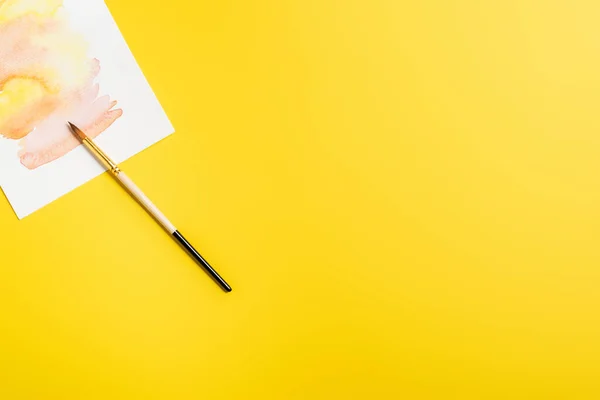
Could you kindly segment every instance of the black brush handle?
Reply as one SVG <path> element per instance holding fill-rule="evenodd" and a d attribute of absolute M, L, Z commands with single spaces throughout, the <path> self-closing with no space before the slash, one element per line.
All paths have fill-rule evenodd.
<path fill-rule="evenodd" d="M 233 290 L 229 285 L 217 272 L 187 240 L 183 236 L 180 232 L 176 230 L 172 235 L 177 241 L 196 262 L 201 266 L 222 289 L 227 292 L 231 292 Z"/>

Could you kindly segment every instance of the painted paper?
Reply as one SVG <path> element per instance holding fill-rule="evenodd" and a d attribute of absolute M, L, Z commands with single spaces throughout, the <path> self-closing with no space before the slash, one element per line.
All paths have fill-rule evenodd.
<path fill-rule="evenodd" d="M 69 131 L 65 122 L 70 121 L 76 124 L 119 163 L 173 132 L 173 128 L 141 72 L 103 1 L 97 0 L 0 0 L 0 183 L 19 218 L 26 216 L 103 172 L 103 168 Z"/>

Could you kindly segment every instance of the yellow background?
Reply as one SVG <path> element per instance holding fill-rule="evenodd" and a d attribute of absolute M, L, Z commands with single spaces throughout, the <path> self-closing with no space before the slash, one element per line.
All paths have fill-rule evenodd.
<path fill-rule="evenodd" d="M 220 291 L 107 174 L 20 222 L 4 199 L 0 203 L 0 398 L 12 399 L 600 399 L 600 117 L 600 1 L 513 0 L 493 1 L 316 0 L 190 1 L 108 0 L 109 6 L 138 60 L 178 132 L 122 166 L 231 283 L 235 291 L 228 295 Z"/>

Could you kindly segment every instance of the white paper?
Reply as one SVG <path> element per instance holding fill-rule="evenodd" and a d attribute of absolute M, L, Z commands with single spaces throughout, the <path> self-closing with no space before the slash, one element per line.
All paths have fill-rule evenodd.
<path fill-rule="evenodd" d="M 104 2 L 100 0 L 6 0 L 0 3 L 0 184 L 18 217 L 23 218 L 104 172 L 103 168 L 82 145 L 61 155 L 69 148 L 64 139 L 67 118 L 85 130 L 85 126 L 104 127 L 96 121 L 104 123 L 114 120 L 108 128 L 94 130 L 102 132 L 93 140 L 116 162 L 120 163 L 172 133 L 173 127 L 144 77 Z M 96 58 L 99 62 L 99 71 L 92 82 L 100 87 L 98 94 L 85 83 Z M 35 75 L 35 79 L 12 81 L 12 92 L 7 89 L 7 80 L 15 77 L 15 72 L 24 76 Z M 23 10 L 29 7 L 42 7 L 33 16 L 23 15 Z M 111 108 L 105 95 L 118 104 Z M 38 121 L 30 124 L 29 115 L 37 116 Z M 36 48 L 30 55 L 25 48 L 30 45 Z M 18 138 L 31 127 L 32 131 L 23 138 Z M 57 3 L 63 6 L 53 15 Z M 19 38 L 23 31 L 30 38 Z M 111 112 L 122 109 L 122 116 Z M 44 21 L 39 18 L 57 18 Z"/>

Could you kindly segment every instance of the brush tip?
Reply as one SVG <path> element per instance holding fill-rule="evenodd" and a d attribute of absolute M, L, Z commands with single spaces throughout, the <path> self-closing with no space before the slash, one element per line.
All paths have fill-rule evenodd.
<path fill-rule="evenodd" d="M 87 138 L 87 137 L 83 131 L 82 131 L 75 125 L 69 121 L 67 121 L 67 123 L 70 129 L 79 139 L 83 140 Z"/>

